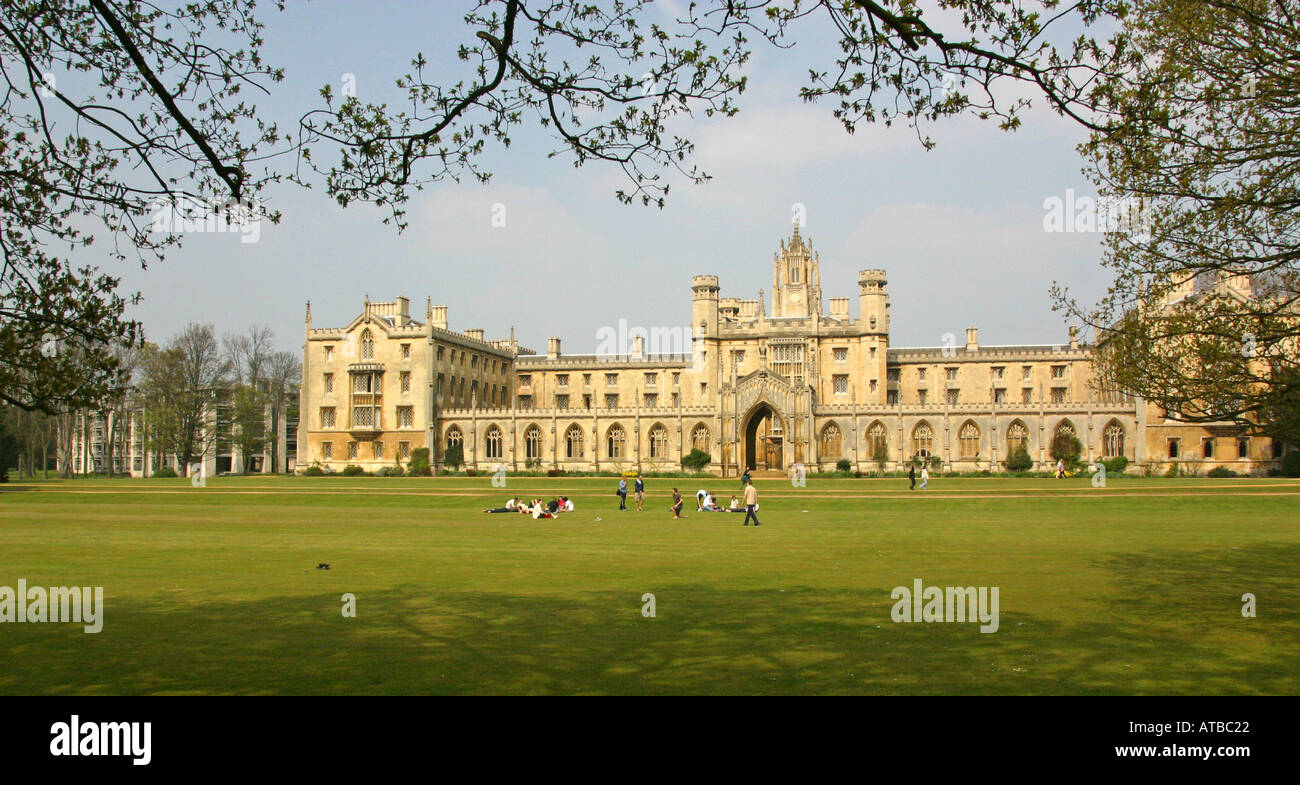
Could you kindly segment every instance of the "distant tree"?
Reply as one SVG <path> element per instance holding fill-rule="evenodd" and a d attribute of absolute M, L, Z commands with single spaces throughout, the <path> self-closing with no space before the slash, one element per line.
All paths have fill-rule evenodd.
<path fill-rule="evenodd" d="M 1051 442 L 1050 454 L 1054 461 L 1064 460 L 1067 466 L 1072 468 L 1078 465 L 1080 456 L 1082 452 L 1082 445 L 1078 438 L 1071 434 L 1062 432 L 1056 434 Z"/>
<path fill-rule="evenodd" d="M 690 453 L 682 458 L 682 465 L 694 472 L 699 472 L 710 463 L 712 459 L 710 454 L 698 448 L 693 448 Z"/>
<path fill-rule="evenodd" d="M 207 425 L 217 388 L 226 381 L 230 370 L 228 360 L 221 351 L 211 326 L 190 323 L 163 348 L 147 343 L 142 353 L 140 385 L 150 448 L 160 454 L 177 456 L 187 472 L 195 458 L 205 455 L 216 439 L 216 428 Z"/>
<path fill-rule="evenodd" d="M 453 471 L 458 469 L 464 464 L 463 453 L 463 448 L 461 444 L 452 444 L 445 450 L 443 461 L 444 465 Z"/>
<path fill-rule="evenodd" d="M 279 432 L 281 421 L 287 421 L 290 415 L 298 410 L 298 401 L 291 393 L 294 386 L 300 383 L 302 371 L 301 361 L 298 355 L 292 352 L 274 352 L 267 360 L 267 400 L 270 411 L 270 422 L 272 438 L 270 440 L 270 455 L 273 471 L 278 471 L 279 457 Z"/>
<path fill-rule="evenodd" d="M 1005 468 L 1009 471 L 1016 472 L 1022 472 L 1031 470 L 1034 466 L 1034 462 L 1028 451 L 1023 445 L 1019 445 L 1010 454 L 1004 464 Z"/>
<path fill-rule="evenodd" d="M 407 465 L 407 473 L 411 476 L 427 476 L 431 475 L 430 450 L 426 447 L 412 449 L 410 458 Z M 459 445 L 455 445 L 456 449 L 459 449 Z M 450 452 L 451 448 L 447 450 Z"/>

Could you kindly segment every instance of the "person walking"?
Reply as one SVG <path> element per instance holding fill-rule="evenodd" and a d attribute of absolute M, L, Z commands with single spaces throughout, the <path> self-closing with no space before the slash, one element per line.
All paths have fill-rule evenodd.
<path fill-rule="evenodd" d="M 626 511 L 627 482 L 625 478 L 620 478 L 617 493 L 620 499 L 620 504 L 619 511 Z"/>
<path fill-rule="evenodd" d="M 681 495 L 678 489 L 674 486 L 673 491 L 673 501 L 672 510 L 674 519 L 679 519 L 683 516 L 680 515 L 684 503 Z"/>
<path fill-rule="evenodd" d="M 642 511 L 643 509 L 645 488 L 643 479 L 638 475 L 635 481 L 634 486 L 636 505 L 636 511 Z"/>
<path fill-rule="evenodd" d="M 916 486 L 916 469 L 915 464 L 911 464 L 909 467 L 908 477 L 910 482 L 909 490 L 914 490 Z"/>
<path fill-rule="evenodd" d="M 743 525 L 748 526 L 751 518 L 754 520 L 754 525 L 758 526 L 760 523 L 755 513 L 758 505 L 757 498 L 757 491 L 750 480 L 746 478 L 744 496 L 746 507 L 746 516 Z"/>
<path fill-rule="evenodd" d="M 1059 479 L 1063 479 L 1066 475 L 1065 464 L 1063 458 L 1058 460 L 1056 472 L 1056 477 Z"/>
<path fill-rule="evenodd" d="M 923 464 L 921 472 L 921 480 L 920 489 L 924 490 L 927 488 L 929 477 L 928 466 L 924 465 Z"/>
<path fill-rule="evenodd" d="M 741 488 L 744 489 L 750 482 L 751 477 L 750 470 L 746 469 L 741 479 Z"/>

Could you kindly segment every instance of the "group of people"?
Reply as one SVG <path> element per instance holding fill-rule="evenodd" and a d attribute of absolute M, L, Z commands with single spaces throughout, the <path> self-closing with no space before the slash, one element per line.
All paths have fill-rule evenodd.
<path fill-rule="evenodd" d="M 743 525 L 749 526 L 751 519 L 756 527 L 760 524 L 756 513 L 758 509 L 757 492 L 747 472 L 742 482 L 744 500 L 733 494 L 728 507 L 717 506 L 715 498 L 707 489 L 701 489 L 696 495 L 698 512 L 720 512 L 747 513 Z M 482 513 L 491 514 L 509 513 L 529 515 L 535 519 L 556 518 L 561 514 L 574 511 L 574 502 L 566 496 L 559 496 L 548 501 L 538 498 L 526 502 L 522 499 L 510 498 L 503 507 L 482 509 Z M 634 478 L 635 507 L 639 511 L 644 509 L 645 491 L 645 481 L 639 476 Z M 684 501 L 678 488 L 674 487 L 671 511 L 675 519 L 680 519 Z M 628 492 L 627 478 L 620 478 L 617 493 L 620 500 L 619 510 L 627 511 L 626 500 Z"/>
<path fill-rule="evenodd" d="M 919 488 L 923 490 L 927 488 L 929 477 L 928 465 L 922 464 L 920 475 L 921 483 Z M 910 484 L 909 491 L 917 488 L 917 473 L 915 465 L 910 465 L 908 475 Z"/>
<path fill-rule="evenodd" d="M 575 509 L 573 501 L 565 496 L 559 496 L 548 501 L 538 498 L 526 503 L 521 499 L 512 498 L 507 501 L 505 506 L 497 508 L 487 508 L 481 512 L 490 514 L 511 513 L 530 515 L 533 519 L 556 518 L 562 513 L 571 512 Z"/>
<path fill-rule="evenodd" d="M 756 513 L 758 509 L 757 491 L 747 473 L 743 481 L 744 496 L 743 509 L 739 498 L 733 495 L 729 507 L 721 507 L 717 505 L 714 497 L 708 490 L 702 489 L 696 493 L 698 512 L 746 512 L 746 517 L 743 524 L 747 526 L 752 518 L 755 526 L 760 525 Z M 673 495 L 672 512 L 675 519 L 682 518 L 681 512 L 685 503 L 678 488 L 673 487 Z"/>

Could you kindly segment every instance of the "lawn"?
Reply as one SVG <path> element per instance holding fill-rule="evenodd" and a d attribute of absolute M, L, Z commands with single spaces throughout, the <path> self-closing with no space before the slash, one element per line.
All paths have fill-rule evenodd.
<path fill-rule="evenodd" d="M 646 512 L 618 512 L 611 479 L 511 478 L 501 490 L 489 478 L 212 478 L 200 489 L 180 480 L 48 481 L 0 485 L 0 586 L 104 586 L 103 632 L 88 635 L 74 624 L 0 623 L 0 694 L 327 693 L 1286 694 L 1300 693 L 1300 481 L 1281 479 L 1112 478 L 1100 489 L 1087 479 L 932 479 L 929 491 L 908 492 L 905 479 L 810 480 L 804 489 L 776 480 L 759 481 L 762 528 L 743 528 L 741 515 L 694 513 L 693 492 L 703 485 L 729 499 L 736 481 L 651 479 Z M 919 578 L 927 585 L 999 587 L 1000 629 L 985 635 L 972 623 L 893 623 L 891 590 Z M 553 522 L 479 513 L 510 495 L 550 495 L 571 494 L 578 510 Z M 667 498 L 672 482 L 682 482 L 689 518 L 672 521 Z M 1242 594 L 1257 597 L 1257 618 L 1242 617 Z M 356 618 L 341 615 L 343 593 L 356 596 Z M 644 593 L 655 594 L 655 617 L 642 616 Z"/>

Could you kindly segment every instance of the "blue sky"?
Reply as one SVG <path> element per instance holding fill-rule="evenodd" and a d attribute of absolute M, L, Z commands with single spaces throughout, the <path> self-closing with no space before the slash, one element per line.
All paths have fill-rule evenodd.
<path fill-rule="evenodd" d="M 1058 280 L 1090 299 L 1106 290 L 1098 235 L 1044 233 L 1043 199 L 1091 191 L 1074 148 L 1085 137 L 1082 129 L 1037 107 L 1014 134 L 974 119 L 949 120 L 925 129 L 939 146 L 927 153 L 908 127 L 862 126 L 850 137 L 831 116 L 831 105 L 804 105 L 796 96 L 809 67 L 830 64 L 834 45 L 813 35 L 788 52 L 758 47 L 747 69 L 751 85 L 735 118 L 692 121 L 689 134 L 697 143 L 696 162 L 715 178 L 703 186 L 675 180 L 665 209 L 621 205 L 614 197 L 622 173 L 593 163 L 576 169 L 567 157 L 545 158 L 554 141 L 533 124 L 516 132 L 512 148 L 487 155 L 491 184 L 446 181 L 418 194 L 409 205 L 410 227 L 400 235 L 370 206 L 337 207 L 322 191 L 283 185 L 268 191 L 268 201 L 285 215 L 280 226 L 263 225 L 259 242 L 244 245 L 235 234 L 195 235 L 147 271 L 119 268 L 124 289 L 144 294 L 134 311 L 152 340 L 164 340 L 189 321 L 212 322 L 219 332 L 241 331 L 253 322 L 272 326 L 283 349 L 301 346 L 304 302 L 311 299 L 316 326 L 341 326 L 357 314 L 364 294 L 379 301 L 405 294 L 422 320 L 426 296 L 448 307 L 452 329 L 485 328 L 489 338 L 504 336 L 513 324 L 523 344 L 544 351 L 546 336 L 560 335 L 568 352 L 591 351 L 603 325 L 674 326 L 689 323 L 691 276 L 705 272 L 720 276 L 723 296 L 752 297 L 771 286 L 772 255 L 789 231 L 793 203 L 807 206 L 806 234 L 820 253 L 823 296 L 856 296 L 858 269 L 880 267 L 889 271 L 893 345 L 938 345 L 943 335 L 978 326 L 982 344 L 1064 342 L 1067 327 L 1050 308 L 1049 287 Z M 339 89 L 344 73 L 353 73 L 362 99 L 385 100 L 395 96 L 392 83 L 419 50 L 450 82 L 462 75 L 452 53 L 470 34 L 460 18 L 468 3 L 294 2 L 283 14 L 265 8 L 267 59 L 286 68 L 286 80 L 258 102 L 264 116 L 290 127 L 327 81 Z M 506 227 L 492 227 L 493 204 L 505 205 Z"/>

